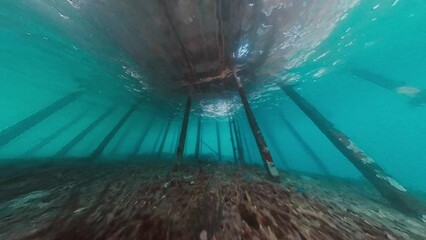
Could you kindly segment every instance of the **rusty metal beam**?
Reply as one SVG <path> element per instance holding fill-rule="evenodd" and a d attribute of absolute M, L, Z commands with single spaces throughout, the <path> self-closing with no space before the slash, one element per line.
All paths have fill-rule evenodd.
<path fill-rule="evenodd" d="M 240 79 L 234 71 L 234 79 L 237 85 L 239 94 L 241 98 L 247 118 L 258 147 L 265 167 L 268 174 L 271 178 L 278 180 L 279 178 L 279 174 L 274 163 L 268 148 L 265 140 L 261 132 L 250 106 L 244 89 Z"/>
<path fill-rule="evenodd" d="M 370 157 L 352 142 L 345 134 L 340 131 L 330 122 L 316 109 L 293 89 L 292 86 L 284 85 L 280 87 L 313 122 L 331 142 L 362 174 L 382 195 L 386 199 L 397 209 L 404 213 L 409 215 L 426 219 L 426 205 L 415 198 L 400 184 L 389 175 Z"/>

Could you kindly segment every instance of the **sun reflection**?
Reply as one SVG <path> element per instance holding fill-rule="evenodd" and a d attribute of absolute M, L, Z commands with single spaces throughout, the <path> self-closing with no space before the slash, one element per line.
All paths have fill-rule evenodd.
<path fill-rule="evenodd" d="M 201 114 L 205 117 L 219 118 L 224 117 L 231 115 L 241 107 L 241 106 L 242 105 L 237 103 L 236 98 L 233 98 L 229 99 L 215 99 L 201 100 L 199 104 L 200 107 L 202 112 Z"/>

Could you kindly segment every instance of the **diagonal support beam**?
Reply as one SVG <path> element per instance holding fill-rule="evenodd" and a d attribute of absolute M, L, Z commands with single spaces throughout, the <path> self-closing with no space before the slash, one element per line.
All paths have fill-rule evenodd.
<path fill-rule="evenodd" d="M 77 99 L 77 98 L 81 96 L 82 92 L 73 92 L 47 106 L 36 113 L 24 119 L 12 126 L 0 132 L 0 147 L 4 146 L 36 125 L 56 112 L 60 110 Z"/>
<path fill-rule="evenodd" d="M 85 111 L 79 115 L 66 124 L 49 136 L 41 141 L 29 150 L 23 154 L 25 155 L 23 156 L 27 156 L 29 157 L 33 155 L 33 154 L 41 149 L 45 146 L 52 142 L 54 140 L 71 127 L 79 121 L 81 120 L 81 118 L 85 116 L 88 111 Z"/>
<path fill-rule="evenodd" d="M 234 78 L 237 85 L 240 96 L 249 122 L 250 126 L 258 147 L 267 172 L 269 176 L 273 178 L 278 180 L 279 174 L 274 163 L 268 148 L 265 140 L 262 134 L 249 104 L 245 91 L 241 82 L 241 81 L 234 71 Z"/>
<path fill-rule="evenodd" d="M 179 167 L 182 163 L 184 150 L 186 139 L 188 126 L 190 110 L 191 109 L 192 99 L 191 95 L 188 95 L 185 107 L 184 117 L 183 120 L 177 149 L 176 154 L 176 167 Z"/>
<path fill-rule="evenodd" d="M 301 145 L 306 153 L 311 157 L 324 174 L 329 175 L 331 175 L 330 174 L 327 168 L 319 157 L 314 151 L 304 140 L 290 122 L 285 118 L 284 114 L 281 113 L 281 118 L 284 123 L 291 133 Z"/>
<path fill-rule="evenodd" d="M 94 129 L 105 119 L 114 111 L 114 107 L 111 107 L 104 113 L 99 117 L 96 119 L 88 126 L 81 132 L 59 150 L 55 155 L 55 157 L 62 157 L 68 153 L 71 149 L 81 141 Z"/>
<path fill-rule="evenodd" d="M 280 87 L 313 122 L 333 144 L 363 175 L 395 208 L 406 214 L 426 219 L 426 205 L 408 193 L 406 189 L 389 175 L 370 157 L 358 147 L 343 133 L 337 129 L 316 109 L 301 96 L 290 86 L 285 85 Z"/>
<path fill-rule="evenodd" d="M 92 153 L 89 157 L 90 160 L 94 160 L 99 157 L 111 141 L 121 128 L 135 110 L 137 109 L 138 105 L 134 104 L 126 113 L 114 127 L 105 137 L 101 143 L 98 146 Z"/>

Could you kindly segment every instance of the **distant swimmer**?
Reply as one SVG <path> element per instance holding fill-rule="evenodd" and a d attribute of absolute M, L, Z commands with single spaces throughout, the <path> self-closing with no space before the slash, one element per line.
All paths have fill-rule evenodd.
<path fill-rule="evenodd" d="M 406 82 L 392 79 L 380 74 L 372 72 L 370 70 L 363 68 L 358 69 L 354 68 L 349 70 L 353 75 L 359 78 L 373 83 L 389 90 L 395 91 L 396 93 L 412 97 L 412 100 L 410 100 L 410 104 L 414 106 L 426 105 L 426 91 L 423 90 L 417 87 L 411 86 L 406 86 Z"/>
<path fill-rule="evenodd" d="M 404 87 L 399 87 L 395 90 L 397 90 L 397 93 L 407 95 L 412 96 L 416 95 L 421 92 L 421 89 L 420 89 L 416 87 L 406 86 L 402 86 Z"/>
<path fill-rule="evenodd" d="M 354 69 L 350 69 L 350 71 L 353 75 L 357 77 L 373 83 L 389 90 L 395 90 L 400 87 L 404 87 L 406 84 L 404 81 L 400 81 L 392 79 L 380 74 L 372 72 L 370 70 L 363 68 L 358 69 L 352 68 Z"/>

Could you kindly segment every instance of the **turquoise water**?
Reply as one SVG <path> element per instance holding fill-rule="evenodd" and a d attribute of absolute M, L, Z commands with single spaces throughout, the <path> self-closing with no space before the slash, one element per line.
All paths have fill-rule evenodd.
<path fill-rule="evenodd" d="M 281 70 L 269 78 L 262 79 L 261 83 L 247 88 L 250 103 L 278 168 L 324 174 L 312 155 L 283 122 L 283 114 L 332 175 L 358 179 L 362 176 L 333 146 L 276 84 L 286 81 L 295 82 L 300 93 L 393 177 L 409 189 L 426 193 L 426 163 L 424 154 L 426 131 L 426 67 L 426 2 L 419 0 L 369 1 L 356 2 L 335 22 L 322 41 L 308 47 L 302 43 L 296 54 L 289 56 L 288 63 L 297 58 L 304 59 L 293 65 L 283 62 Z M 83 95 L 33 126 L 0 148 L 0 161 L 18 163 L 25 160 L 40 161 L 44 158 L 53 156 L 88 126 L 113 106 L 114 110 L 66 153 L 66 157 L 88 157 L 138 98 L 139 107 L 127 120 L 103 151 L 104 161 L 117 161 L 129 158 L 136 148 L 138 156 L 157 155 L 165 134 L 161 157 L 166 161 L 173 161 L 183 115 L 185 96 L 174 93 L 167 95 L 153 83 L 127 51 L 109 38 L 105 30 L 93 24 L 65 1 L 19 1 L 3 0 L 0 5 L 0 131 L 5 130 L 73 91 L 84 91 Z M 207 159 L 218 160 L 217 122 L 219 126 L 222 161 L 234 162 L 228 117 L 233 116 L 241 128 L 242 142 L 246 162 L 262 165 L 261 159 L 243 109 L 236 92 L 230 92 L 223 96 L 207 97 L 195 96 L 189 122 L 188 136 L 185 149 L 185 159 L 191 159 L 195 153 L 198 117 L 202 116 L 202 134 L 201 153 Z M 139 143 L 148 126 L 152 126 L 138 148 Z M 164 134 L 170 118 L 170 130 Z"/>

